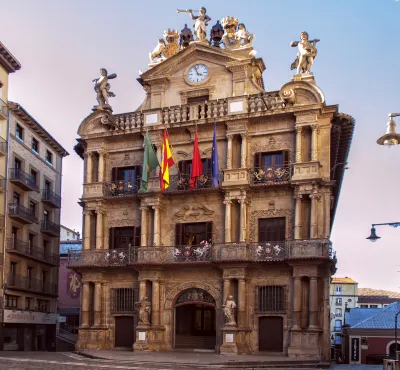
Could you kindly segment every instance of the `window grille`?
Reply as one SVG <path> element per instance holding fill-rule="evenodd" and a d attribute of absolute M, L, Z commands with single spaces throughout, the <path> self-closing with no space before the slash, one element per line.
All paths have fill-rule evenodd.
<path fill-rule="evenodd" d="M 131 313 L 135 311 L 135 304 L 138 300 L 138 290 L 129 288 L 116 288 L 111 290 L 111 313 Z"/>
<path fill-rule="evenodd" d="M 285 297 L 285 288 L 282 286 L 261 286 L 256 288 L 256 302 L 255 306 L 258 310 L 258 312 L 263 313 L 263 312 L 274 313 L 284 312 L 286 310 Z"/>

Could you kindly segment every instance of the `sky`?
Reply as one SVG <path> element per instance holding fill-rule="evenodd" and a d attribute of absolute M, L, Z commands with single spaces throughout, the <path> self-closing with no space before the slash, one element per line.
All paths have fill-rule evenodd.
<path fill-rule="evenodd" d="M 62 203 L 62 225 L 81 230 L 81 208 L 77 203 L 82 193 L 83 162 L 73 151 L 80 122 L 89 114 L 96 101 L 91 80 L 99 75 L 99 68 L 104 67 L 111 73 L 117 73 L 118 77 L 112 81 L 112 90 L 117 96 L 110 101 L 115 113 L 129 112 L 137 108 L 144 98 L 144 92 L 137 81 L 139 69 L 146 70 L 149 54 L 166 28 L 183 29 L 186 22 L 190 28 L 193 22 L 187 14 L 177 14 L 176 9 L 207 7 L 207 15 L 212 18 L 208 30 L 220 19 L 227 15 L 238 17 L 255 36 L 254 46 L 267 68 L 263 75 L 267 92 L 278 90 L 293 76 L 290 66 L 297 52 L 289 46 L 290 41 L 299 39 L 300 31 L 308 31 L 311 39 L 318 38 L 318 54 L 313 67 L 316 83 L 323 90 L 328 105 L 338 104 L 340 111 L 354 117 L 357 122 L 349 159 L 349 168 L 346 172 L 331 238 L 338 257 L 337 276 L 351 276 L 362 287 L 400 291 L 400 229 L 387 226 L 378 227 L 377 232 L 381 239 L 374 244 L 366 240 L 372 223 L 399 222 L 400 146 L 389 149 L 376 145 L 376 139 L 384 133 L 389 112 L 400 112 L 399 75 L 400 71 L 400 41 L 398 23 L 400 12 L 400 0 L 287 0 L 205 1 L 201 3 L 184 1 L 84 0 L 0 0 L 0 39 L 22 64 L 22 68 L 10 77 L 9 99 L 19 103 L 59 141 L 71 155 L 64 159 Z"/>

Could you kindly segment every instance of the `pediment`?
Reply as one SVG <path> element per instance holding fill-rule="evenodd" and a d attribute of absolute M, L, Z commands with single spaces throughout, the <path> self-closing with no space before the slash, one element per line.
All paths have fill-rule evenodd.
<path fill-rule="evenodd" d="M 300 105 L 321 104 L 325 103 L 325 98 L 323 93 L 321 89 L 313 83 L 308 82 L 304 81 L 292 81 L 282 86 L 279 93 L 281 97 L 287 104 L 292 105 Z"/>
<path fill-rule="evenodd" d="M 86 139 L 89 135 L 93 136 L 91 135 L 108 134 L 110 126 L 115 125 L 115 119 L 110 111 L 106 110 L 96 110 L 82 121 L 78 129 L 78 135 Z"/>

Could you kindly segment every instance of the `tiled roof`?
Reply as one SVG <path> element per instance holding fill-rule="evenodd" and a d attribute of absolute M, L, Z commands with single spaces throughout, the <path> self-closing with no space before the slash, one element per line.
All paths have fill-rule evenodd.
<path fill-rule="evenodd" d="M 395 292 L 383 290 L 367 288 L 358 288 L 358 295 L 360 296 L 371 297 L 375 297 L 394 298 L 399 298 L 400 301 L 400 292 Z"/>
<path fill-rule="evenodd" d="M 67 242 L 61 242 L 60 245 L 60 254 L 68 254 L 68 250 L 70 249 L 75 250 L 81 250 L 82 248 L 82 241 L 72 241 L 75 243 Z"/>
<path fill-rule="evenodd" d="M 377 313 L 364 320 L 357 323 L 350 328 L 374 329 L 394 329 L 395 324 L 394 319 L 395 314 L 400 311 L 400 302 L 394 302 L 386 307 L 378 310 L 381 311 Z M 372 310 L 370 309 L 358 309 L 361 310 Z"/>
<path fill-rule="evenodd" d="M 345 319 L 344 323 L 351 326 L 351 327 L 373 316 L 378 313 L 383 309 L 380 308 L 351 308 L 349 312 L 345 312 Z"/>
<path fill-rule="evenodd" d="M 336 278 L 332 278 L 332 284 L 336 283 L 337 284 L 356 284 L 358 283 L 351 278 L 347 277 L 342 278 L 340 277 L 334 277 Z"/>

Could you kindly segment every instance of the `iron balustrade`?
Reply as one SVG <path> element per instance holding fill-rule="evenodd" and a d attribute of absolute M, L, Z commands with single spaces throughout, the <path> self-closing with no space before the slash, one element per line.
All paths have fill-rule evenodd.
<path fill-rule="evenodd" d="M 41 280 L 27 277 L 15 274 L 9 274 L 8 279 L 6 283 L 6 288 L 25 290 L 46 294 L 57 295 L 58 291 L 58 285 Z"/>
<path fill-rule="evenodd" d="M 18 203 L 10 203 L 9 206 L 9 215 L 12 216 L 17 216 L 26 220 L 30 222 L 37 222 L 38 220 L 34 212 Z"/>
<path fill-rule="evenodd" d="M 132 313 L 136 312 L 137 308 L 135 304 L 138 300 L 138 289 L 126 288 L 112 288 L 110 294 L 111 292 L 111 301 L 110 299 L 111 307 L 111 313 Z"/>
<path fill-rule="evenodd" d="M 29 256 L 35 259 L 54 265 L 59 265 L 59 256 L 55 254 L 51 253 L 45 252 L 45 250 L 32 245 L 28 242 L 22 241 L 18 239 L 12 238 L 7 240 L 7 251 L 15 251 L 20 253 L 26 256 Z"/>
<path fill-rule="evenodd" d="M 60 233 L 60 225 L 54 223 L 48 220 L 42 220 L 41 223 L 41 231 L 49 233 L 53 235 L 59 235 Z"/>
<path fill-rule="evenodd" d="M 42 200 L 53 204 L 58 208 L 62 207 L 61 206 L 61 197 L 51 190 L 47 188 L 43 189 L 42 190 Z"/>
<path fill-rule="evenodd" d="M 19 168 L 10 168 L 10 181 L 18 181 L 25 186 L 38 191 L 39 189 L 38 185 L 37 185 L 34 177 Z"/>
<path fill-rule="evenodd" d="M 250 175 L 251 173 L 250 179 L 251 183 L 255 185 L 266 185 L 271 184 L 284 183 L 290 181 L 291 177 L 291 167 L 288 165 L 284 165 L 280 166 L 271 166 L 255 167 L 250 170 Z"/>
<path fill-rule="evenodd" d="M 174 191 L 191 190 L 190 183 L 190 173 L 178 173 L 180 174 L 170 176 L 170 184 L 166 191 Z M 212 171 L 204 171 L 197 179 L 194 189 L 212 188 Z"/>
<path fill-rule="evenodd" d="M 118 196 L 123 196 L 136 195 L 140 188 L 141 184 L 141 178 L 138 178 L 133 181 L 128 181 L 120 180 L 108 182 L 105 183 L 105 195 L 113 197 Z"/>
<path fill-rule="evenodd" d="M 199 263 L 240 262 L 247 261 L 251 262 L 274 261 L 281 261 L 287 259 L 320 258 L 335 259 L 330 241 L 326 239 L 311 239 L 309 240 L 292 240 L 272 242 L 244 243 L 236 243 L 214 244 L 204 241 L 198 245 L 159 246 L 161 247 L 147 246 L 111 249 L 70 250 L 68 263 L 69 267 L 90 266 L 125 266 L 139 264 L 163 264 L 186 263 Z"/>

